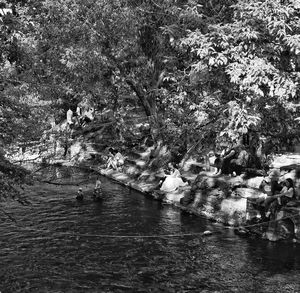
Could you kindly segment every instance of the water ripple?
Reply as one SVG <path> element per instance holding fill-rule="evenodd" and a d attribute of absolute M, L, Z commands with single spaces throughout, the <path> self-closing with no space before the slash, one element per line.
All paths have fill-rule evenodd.
<path fill-rule="evenodd" d="M 102 203 L 93 203 L 90 197 L 94 180 L 83 185 L 86 196 L 83 203 L 77 203 L 74 199 L 78 186 L 57 187 L 47 184 L 34 186 L 26 190 L 33 205 L 25 206 L 9 203 L 5 208 L 9 209 L 16 219 L 17 223 L 9 221 L 0 222 L 0 288 L 1 292 L 130 292 L 247 292 L 300 292 L 298 281 L 300 269 L 300 251 L 298 246 L 260 241 L 256 239 L 240 239 L 230 232 L 199 218 L 181 214 L 179 210 L 161 204 L 111 182 L 103 178 L 103 187 L 105 198 Z M 126 238 L 118 239 L 108 238 L 103 235 L 152 235 L 190 233 L 198 233 L 208 229 L 222 232 L 208 238 L 194 237 L 163 238 L 159 239 Z"/>

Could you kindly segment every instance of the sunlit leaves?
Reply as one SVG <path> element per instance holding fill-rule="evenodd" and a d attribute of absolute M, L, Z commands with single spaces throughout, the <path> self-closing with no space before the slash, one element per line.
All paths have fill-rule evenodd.
<path fill-rule="evenodd" d="M 293 125 L 293 113 L 298 111 L 296 107 L 292 107 L 293 103 L 297 103 L 299 83 L 298 64 L 299 46 L 300 42 L 299 35 L 300 30 L 299 9 L 297 1 L 268 1 L 239 1 L 233 6 L 234 16 L 228 23 L 211 23 L 206 31 L 198 29 L 189 32 L 186 38 L 182 39 L 182 46 L 189 48 L 194 54 L 191 64 L 191 82 L 195 86 L 195 77 L 200 76 L 197 83 L 211 92 L 216 86 L 222 91 L 223 106 L 227 105 L 227 113 L 220 124 L 223 129 L 222 134 L 237 138 L 240 133 L 245 133 L 250 128 L 254 128 L 258 131 L 264 132 L 270 116 L 275 114 L 264 115 L 268 109 L 263 106 L 279 104 L 275 111 L 286 110 Z M 241 113 L 250 111 L 243 116 L 236 116 L 228 104 L 228 100 L 234 100 Z M 203 78 L 204 71 L 208 79 Z M 276 115 L 283 115 L 279 111 Z M 286 119 L 284 123 L 290 123 Z"/>
<path fill-rule="evenodd" d="M 250 108 L 248 108 L 244 105 L 241 107 L 236 101 L 232 101 L 228 103 L 228 109 L 226 114 L 227 118 L 223 124 L 224 129 L 220 132 L 219 137 L 224 139 L 225 138 L 230 141 L 234 141 L 239 139 L 242 135 L 248 133 L 249 129 L 254 128 L 260 123 L 261 119 L 258 115 L 255 115 L 250 112 L 252 112 Z"/>
<path fill-rule="evenodd" d="M 294 53 L 296 55 L 300 54 L 300 34 L 290 35 L 289 36 L 288 34 L 284 36 L 284 39 L 286 43 L 289 47 L 292 53 Z M 299 20 L 300 22 L 300 19 Z"/>
<path fill-rule="evenodd" d="M 269 122 L 272 113 L 281 116 L 282 108 L 291 122 L 298 114 L 298 108 L 292 106 L 298 102 L 300 36 L 299 7 L 297 1 L 268 0 L 264 1 L 201 1 L 140 1 L 135 3 L 121 0 L 101 1 L 60 0 L 54 1 L 46 0 L 19 7 L 19 18 L 14 20 L 14 33 L 9 35 L 9 40 L 15 39 L 16 43 L 3 48 L 1 73 L 4 78 L 12 80 L 16 77 L 32 87 L 26 90 L 28 94 L 39 93 L 41 98 L 53 100 L 63 114 L 67 105 L 76 105 L 87 93 L 91 93 L 95 101 L 106 107 L 118 108 L 119 98 L 128 95 L 142 104 L 148 115 L 159 116 L 162 122 L 172 120 L 168 125 L 177 126 L 176 134 L 186 130 L 194 137 L 224 131 L 238 136 L 253 128 L 257 131 L 264 131 Z M 13 46 L 17 60 L 10 62 L 7 58 Z M 235 101 L 239 114 L 231 111 L 229 101 Z M 209 129 L 202 129 L 207 123 L 214 123 Z"/>

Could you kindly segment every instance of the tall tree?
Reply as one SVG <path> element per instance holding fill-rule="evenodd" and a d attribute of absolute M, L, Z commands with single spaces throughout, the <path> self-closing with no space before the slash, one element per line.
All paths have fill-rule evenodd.
<path fill-rule="evenodd" d="M 198 83 L 199 88 L 205 90 L 209 95 L 217 89 L 221 92 L 218 101 L 222 106 L 219 110 L 222 114 L 215 125 L 218 137 L 222 136 L 232 140 L 237 138 L 251 129 L 272 138 L 274 142 L 279 142 L 283 143 L 288 135 L 299 135 L 295 118 L 299 116 L 299 84 L 300 24 L 299 19 L 300 7 L 298 1 L 270 1 L 240 0 L 231 6 L 232 18 L 221 22 L 213 22 L 204 29 L 199 27 L 190 32 L 188 36 L 182 40 L 182 45 L 192 51 L 193 57 L 191 64 L 191 75 Z"/>

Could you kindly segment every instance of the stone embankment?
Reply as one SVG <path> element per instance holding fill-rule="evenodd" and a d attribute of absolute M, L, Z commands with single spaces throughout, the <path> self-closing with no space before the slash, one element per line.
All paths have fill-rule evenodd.
<path fill-rule="evenodd" d="M 122 169 L 117 170 L 101 168 L 97 168 L 100 174 L 116 181 L 124 185 L 151 196 L 166 203 L 174 205 L 183 210 L 189 213 L 204 216 L 214 221 L 238 228 L 251 233 L 252 232 L 272 241 L 284 239 L 288 239 L 295 242 L 300 242 L 300 202 L 295 202 L 294 206 L 286 207 L 277 215 L 276 221 L 268 223 L 259 223 L 254 221 L 259 219 L 260 215 L 251 205 L 256 199 L 264 196 L 263 192 L 258 188 L 265 176 L 259 176 L 252 178 L 247 178 L 243 176 L 232 177 L 226 176 L 216 176 L 211 172 L 206 171 L 194 172 L 205 166 L 192 160 L 186 162 L 181 171 L 182 176 L 190 183 L 186 186 L 180 187 L 173 192 L 163 193 L 158 189 L 158 182 L 163 178 L 163 173 L 160 169 L 156 171 L 150 171 L 147 166 L 151 149 L 141 152 L 135 152 L 133 156 L 128 156 Z M 281 172 L 282 178 L 294 178 L 294 171 L 283 169 Z"/>

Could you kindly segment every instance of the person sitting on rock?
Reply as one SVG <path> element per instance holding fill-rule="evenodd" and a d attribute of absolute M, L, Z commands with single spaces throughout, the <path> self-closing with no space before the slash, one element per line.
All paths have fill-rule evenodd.
<path fill-rule="evenodd" d="M 84 112 L 82 116 L 81 121 L 82 127 L 86 126 L 89 123 L 94 120 L 94 109 L 92 108 L 90 108 Z"/>
<path fill-rule="evenodd" d="M 231 175 L 240 175 L 244 169 L 247 165 L 248 160 L 249 156 L 247 152 L 241 142 L 237 142 L 235 146 L 232 147 L 221 156 L 217 157 L 215 161 L 215 165 L 219 170 L 218 174 Z"/>
<path fill-rule="evenodd" d="M 115 171 L 116 170 L 123 167 L 124 163 L 125 163 L 125 159 L 123 155 L 117 150 L 110 149 L 108 162 L 107 163 L 107 168 L 108 168 L 112 167 Z"/>
<path fill-rule="evenodd" d="M 161 161 L 160 154 L 161 151 L 163 147 L 163 141 L 161 140 L 159 140 L 156 144 L 151 150 L 149 156 L 147 164 L 150 169 L 154 169 L 159 165 L 158 162 Z"/>
<path fill-rule="evenodd" d="M 125 162 L 125 157 L 118 151 L 117 151 L 114 157 L 115 163 L 117 169 L 120 168 L 120 170 L 123 166 Z"/>
<path fill-rule="evenodd" d="M 233 147 L 231 148 L 226 150 L 222 152 L 224 154 L 215 154 L 215 159 L 213 164 L 211 165 L 214 166 L 217 168 L 215 175 L 220 175 L 222 174 L 227 175 L 231 174 L 232 169 L 231 171 L 230 161 L 236 157 L 237 157 L 238 153 L 237 149 Z"/>
<path fill-rule="evenodd" d="M 276 199 L 271 205 L 269 210 L 266 215 L 267 217 L 271 214 L 273 214 L 275 216 L 276 213 L 280 211 L 280 209 L 284 206 L 289 202 L 297 198 L 296 197 L 294 186 L 294 183 L 292 179 L 291 178 L 287 178 L 283 183 L 284 186 L 280 192 L 280 193 L 274 196 Z"/>
<path fill-rule="evenodd" d="M 194 202 L 194 201 L 196 197 L 196 193 L 200 191 L 207 190 L 208 188 L 208 187 L 205 181 L 206 181 L 202 175 L 198 175 L 194 181 L 191 186 L 191 189 L 183 195 L 185 196 L 180 199 L 180 204 L 183 204 L 181 205 L 186 206 Z"/>
<path fill-rule="evenodd" d="M 249 154 L 242 145 L 241 145 L 239 149 L 239 153 L 237 154 L 237 158 L 232 159 L 230 162 L 230 167 L 233 174 L 234 171 L 236 175 L 240 175 L 244 170 L 247 166 L 249 158 Z"/>
<path fill-rule="evenodd" d="M 84 199 L 82 188 L 79 188 L 78 192 L 77 193 L 76 200 L 79 201 L 83 201 L 83 197 Z"/>
<path fill-rule="evenodd" d="M 181 177 L 181 175 L 179 171 L 173 164 L 174 163 L 169 163 L 168 166 L 170 174 L 166 175 L 166 176 L 160 188 L 160 191 L 166 192 L 170 192 L 174 191 L 179 187 L 188 185 L 188 182 L 184 182 Z"/>
<path fill-rule="evenodd" d="M 267 218 L 266 214 L 269 210 L 271 205 L 275 200 L 276 202 L 276 195 L 280 193 L 282 189 L 282 185 L 280 184 L 279 183 L 280 172 L 277 170 L 272 170 L 267 178 L 262 181 L 259 187 L 259 189 L 265 193 L 267 197 L 257 199 L 255 205 L 254 203 L 255 208 L 257 208 L 261 215 L 261 217 L 263 221 L 267 220 Z"/>
<path fill-rule="evenodd" d="M 210 167 L 215 167 L 215 170 L 214 175 L 219 175 L 221 174 L 222 166 L 223 163 L 221 155 L 217 153 L 210 152 L 208 155 L 209 167 L 210 170 Z M 211 160 L 214 159 L 213 163 L 212 164 Z"/>
<path fill-rule="evenodd" d="M 112 167 L 114 169 L 118 168 L 117 167 L 115 163 L 114 157 L 115 151 L 113 148 L 109 148 L 108 151 L 108 157 L 107 164 L 106 168 L 108 169 Z"/>
<path fill-rule="evenodd" d="M 240 151 L 239 146 L 235 146 L 231 148 L 221 157 L 222 162 L 221 167 L 221 174 L 230 175 L 233 171 L 231 163 L 231 161 L 238 158 L 239 152 Z"/>

